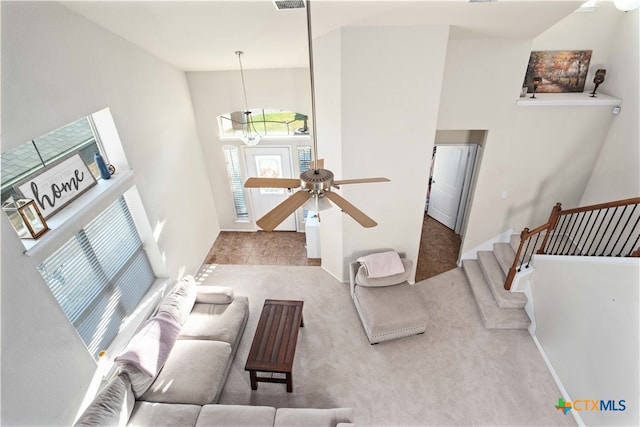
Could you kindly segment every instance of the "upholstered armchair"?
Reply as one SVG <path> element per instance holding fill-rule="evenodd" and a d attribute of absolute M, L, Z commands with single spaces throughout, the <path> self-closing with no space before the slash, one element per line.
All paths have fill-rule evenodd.
<path fill-rule="evenodd" d="M 393 251 L 359 257 L 357 262 L 350 263 L 350 292 L 365 332 L 370 343 L 375 344 L 385 341 L 424 333 L 426 329 L 427 317 L 424 297 L 419 288 L 407 282 L 413 265 L 411 260 L 401 257 Z M 376 268 L 377 261 L 382 261 L 382 267 Z"/>

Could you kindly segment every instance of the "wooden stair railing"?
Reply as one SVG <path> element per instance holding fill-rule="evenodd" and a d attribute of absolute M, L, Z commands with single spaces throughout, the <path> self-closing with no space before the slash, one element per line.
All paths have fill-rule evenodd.
<path fill-rule="evenodd" d="M 505 282 L 505 289 L 509 291 L 517 273 L 530 267 L 533 254 L 589 256 L 640 257 L 640 197 L 616 201 L 564 210 L 558 202 L 552 209 L 548 222 L 532 230 L 525 228 L 520 235 L 520 243 Z"/>

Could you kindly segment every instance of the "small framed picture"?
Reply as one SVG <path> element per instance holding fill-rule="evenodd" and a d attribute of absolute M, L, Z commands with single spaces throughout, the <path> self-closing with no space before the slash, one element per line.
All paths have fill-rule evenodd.
<path fill-rule="evenodd" d="M 34 201 L 31 201 L 26 204 L 17 209 L 18 210 L 24 221 L 32 237 L 36 239 L 45 232 L 49 229 L 44 219 L 38 209 Z"/>
<path fill-rule="evenodd" d="M 19 237 L 25 239 L 31 238 L 36 239 L 49 229 L 37 206 L 33 200 L 24 198 L 20 198 L 16 199 L 12 196 L 2 205 L 2 209 L 7 215 L 11 223 Z"/>

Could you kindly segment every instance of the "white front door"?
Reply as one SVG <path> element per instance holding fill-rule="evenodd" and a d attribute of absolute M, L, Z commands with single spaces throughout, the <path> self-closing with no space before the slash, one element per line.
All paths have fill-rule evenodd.
<path fill-rule="evenodd" d="M 291 155 L 290 147 L 261 147 L 247 147 L 244 149 L 247 175 L 249 177 L 272 178 L 293 178 Z M 259 219 L 270 211 L 292 194 L 289 190 L 277 188 L 250 188 L 251 203 L 254 221 Z M 296 215 L 292 214 L 279 225 L 275 230 L 278 231 L 296 231 Z"/>
<path fill-rule="evenodd" d="M 463 190 L 465 181 L 465 174 L 467 162 L 469 155 L 469 147 L 464 145 L 438 145 L 436 149 L 428 208 L 427 214 L 451 229 L 455 229 Z"/>

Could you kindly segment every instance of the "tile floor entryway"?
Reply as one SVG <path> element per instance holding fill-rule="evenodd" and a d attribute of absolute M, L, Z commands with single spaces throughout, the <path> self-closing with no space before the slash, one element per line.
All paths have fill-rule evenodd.
<path fill-rule="evenodd" d="M 222 231 L 214 243 L 205 261 L 206 264 L 282 265 L 307 266 L 321 266 L 321 259 L 306 258 L 306 237 L 304 233 L 290 232 L 236 232 Z M 421 281 L 445 272 L 457 267 L 456 263 L 460 248 L 460 236 L 440 223 L 425 214 L 424 218 L 416 272 L 416 282 Z"/>
<path fill-rule="evenodd" d="M 320 259 L 307 258 L 306 247 L 306 237 L 305 233 L 279 231 L 271 232 L 260 231 L 256 232 L 237 232 L 221 231 L 204 262 L 208 264 L 241 264 L 264 265 L 320 266 Z"/>

